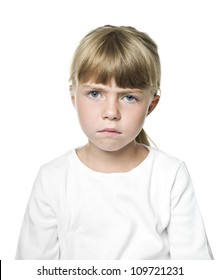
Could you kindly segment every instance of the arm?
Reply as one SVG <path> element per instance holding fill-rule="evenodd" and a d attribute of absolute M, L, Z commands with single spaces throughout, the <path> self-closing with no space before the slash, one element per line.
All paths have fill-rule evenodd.
<path fill-rule="evenodd" d="M 52 203 L 53 205 L 51 190 L 48 191 L 49 183 L 46 174 L 44 174 L 43 170 L 40 170 L 34 185 L 27 207 L 21 229 L 16 255 L 16 259 L 46 259 L 50 260 L 55 259 L 59 259 L 59 245 L 57 231 L 57 224 L 56 215 L 53 208 Z"/>
<path fill-rule="evenodd" d="M 185 164 L 182 164 L 177 172 L 176 176 L 171 193 L 171 216 L 169 225 L 167 230 L 170 245 L 170 249 L 171 259 L 197 259 L 195 260 L 204 259 L 213 259 L 206 235 L 203 222 L 198 206 L 194 192 L 191 180 L 186 167 Z"/>

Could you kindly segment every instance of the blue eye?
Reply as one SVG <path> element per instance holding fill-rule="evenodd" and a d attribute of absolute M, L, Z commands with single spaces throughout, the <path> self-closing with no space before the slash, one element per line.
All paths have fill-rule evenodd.
<path fill-rule="evenodd" d="M 93 99 L 100 97 L 100 93 L 96 91 L 92 91 L 87 94 L 90 98 L 95 98 Z"/>
<path fill-rule="evenodd" d="M 137 98 L 131 95 L 130 95 L 123 97 L 127 100 L 125 101 L 132 102 L 136 102 L 139 100 Z"/>

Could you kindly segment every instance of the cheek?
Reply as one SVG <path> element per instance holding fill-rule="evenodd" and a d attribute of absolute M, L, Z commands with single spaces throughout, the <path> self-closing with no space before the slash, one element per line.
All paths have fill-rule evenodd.
<path fill-rule="evenodd" d="M 143 123 L 146 117 L 147 112 L 147 108 L 145 107 L 138 108 L 140 107 L 136 108 L 132 108 L 132 109 L 127 111 L 127 115 L 129 120 L 133 120 L 131 121 L 137 123 Z"/>
<path fill-rule="evenodd" d="M 133 135 L 134 138 L 137 134 L 142 128 L 144 124 L 145 120 L 145 111 L 133 110 L 131 110 L 124 119 L 124 127 L 129 134 Z"/>
<path fill-rule="evenodd" d="M 78 116 L 79 121 L 82 127 L 89 128 L 96 123 L 98 119 L 98 115 L 96 110 L 94 110 L 94 107 L 90 105 L 91 106 L 87 106 L 86 103 L 82 103 L 78 102 L 76 108 Z"/>

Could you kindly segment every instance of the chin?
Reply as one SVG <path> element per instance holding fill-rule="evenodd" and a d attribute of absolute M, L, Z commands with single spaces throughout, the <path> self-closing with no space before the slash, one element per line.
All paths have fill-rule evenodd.
<path fill-rule="evenodd" d="M 104 152 L 116 152 L 122 149 L 124 147 L 121 148 L 117 147 L 113 147 L 107 146 L 109 147 L 104 146 L 100 147 L 97 146 L 98 149 Z"/>
<path fill-rule="evenodd" d="M 125 145 L 121 144 L 121 145 L 117 143 L 108 143 L 106 144 L 95 144 L 96 148 L 97 148 L 102 151 L 105 152 L 116 152 L 120 151 L 129 144 L 123 144 Z"/>

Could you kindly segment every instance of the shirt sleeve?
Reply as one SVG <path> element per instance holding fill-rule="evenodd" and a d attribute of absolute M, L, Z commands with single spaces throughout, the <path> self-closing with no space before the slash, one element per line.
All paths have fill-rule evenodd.
<path fill-rule="evenodd" d="M 37 177 L 34 184 L 30 198 L 28 203 L 23 221 L 19 238 L 18 243 L 16 255 L 16 259 L 23 260 L 34 260 L 41 259 L 48 260 L 59 259 L 59 244 L 57 230 L 57 221 L 56 216 L 53 205 L 52 195 L 48 188 L 51 187 L 45 173 L 41 168 Z"/>
<path fill-rule="evenodd" d="M 170 221 L 169 225 L 167 229 L 170 248 L 171 259 L 181 259 L 190 260 L 213 259 L 211 251 L 207 238 L 203 222 L 196 199 L 194 192 L 193 187 L 190 176 L 184 163 L 183 162 L 178 170 L 172 189 L 171 196 L 171 214 Z"/>

